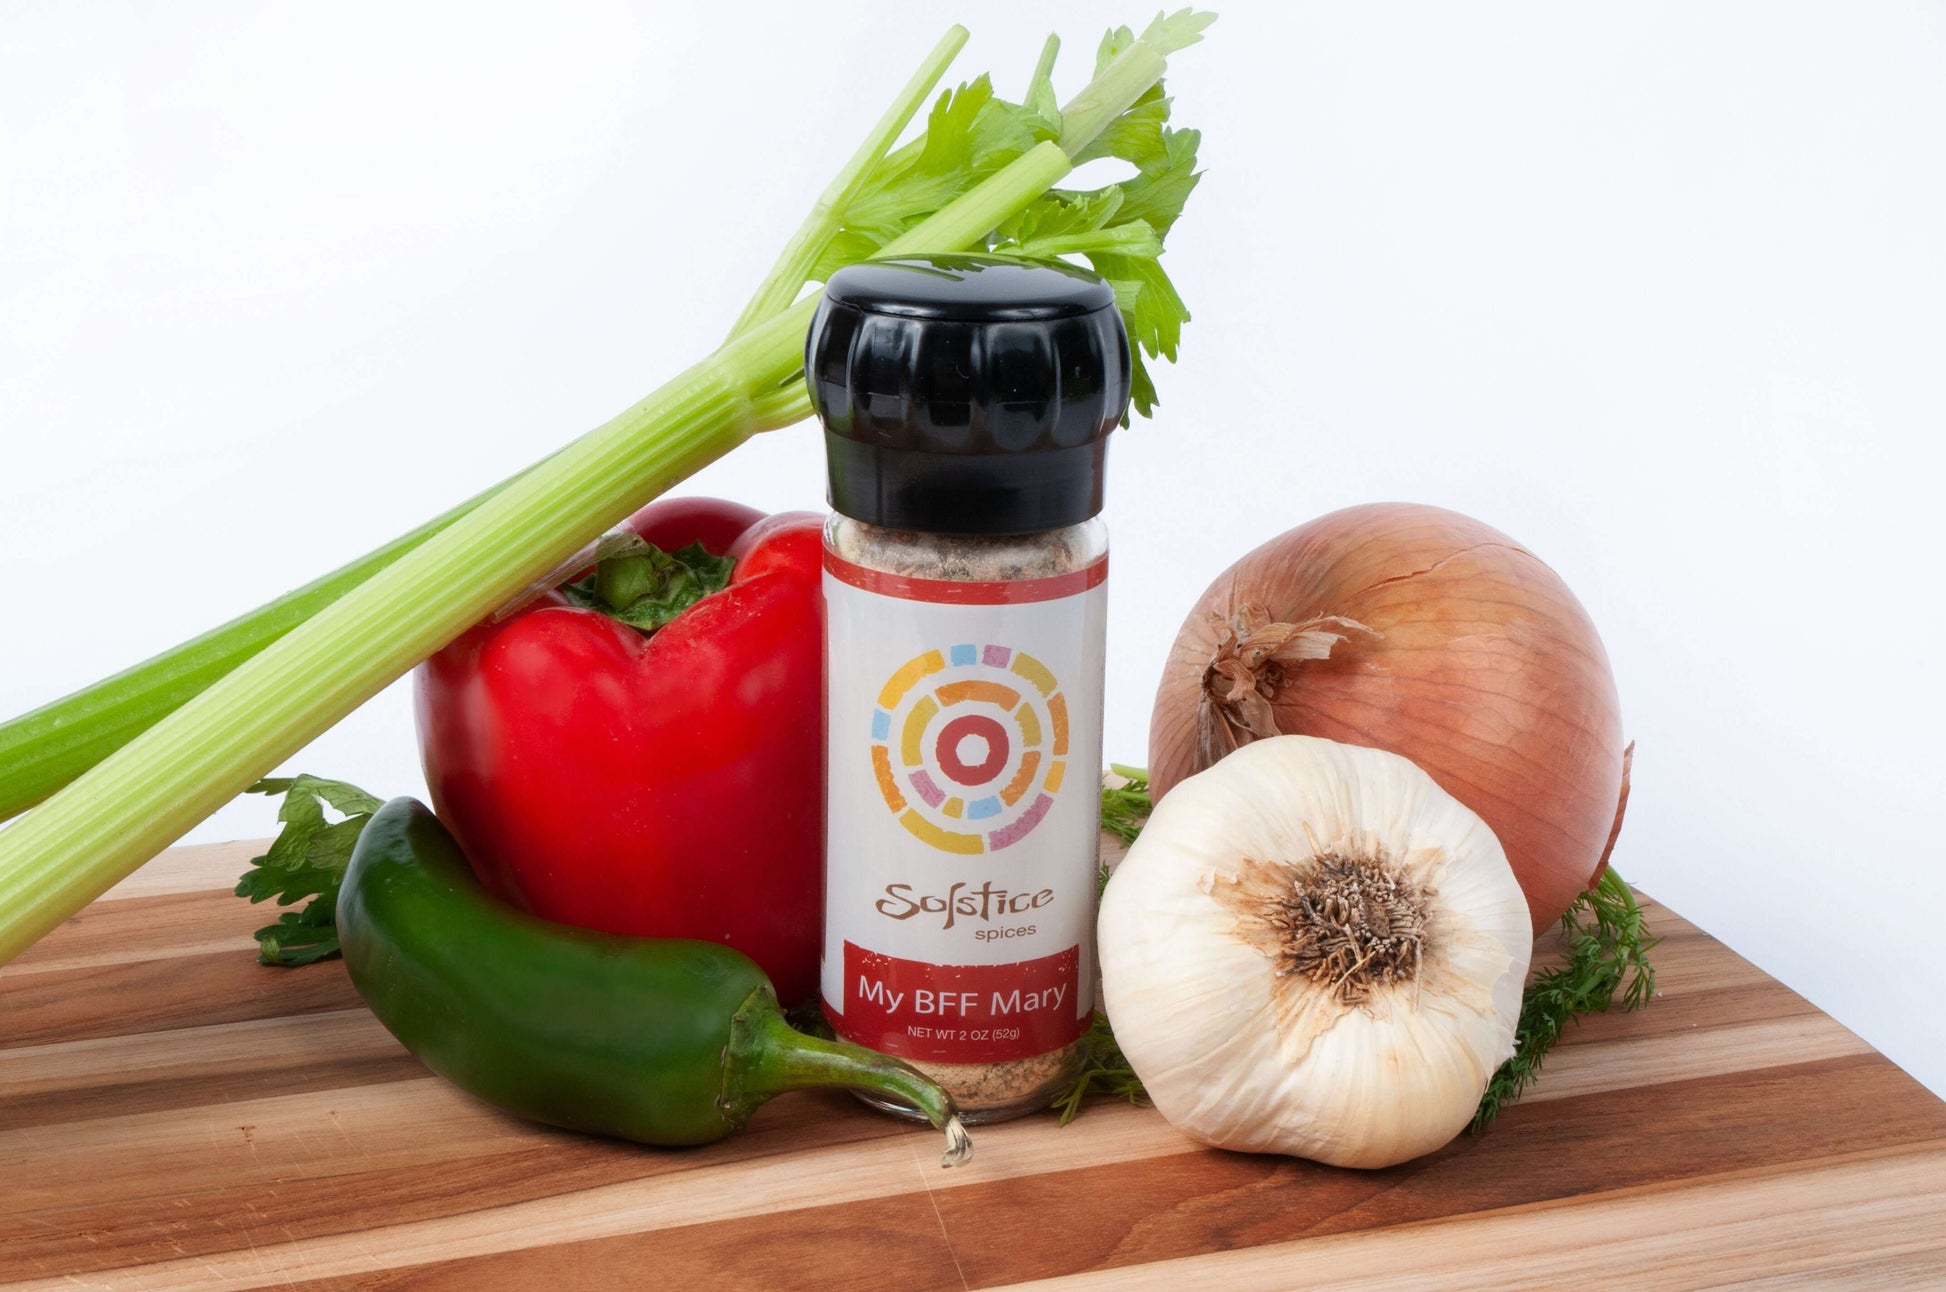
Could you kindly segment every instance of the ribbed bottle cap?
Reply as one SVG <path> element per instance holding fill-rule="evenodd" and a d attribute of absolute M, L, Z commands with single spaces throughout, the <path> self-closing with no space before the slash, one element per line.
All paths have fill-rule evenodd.
<path fill-rule="evenodd" d="M 1110 287 L 1096 276 L 1059 262 L 1024 262 L 987 256 L 957 255 L 893 259 L 848 266 L 829 279 L 807 337 L 807 373 L 811 398 L 825 426 L 831 506 L 841 514 L 876 525 L 935 533 L 977 535 L 1030 533 L 1080 523 L 1101 511 L 1107 437 L 1123 416 L 1129 398 L 1131 369 L 1126 333 Z"/>

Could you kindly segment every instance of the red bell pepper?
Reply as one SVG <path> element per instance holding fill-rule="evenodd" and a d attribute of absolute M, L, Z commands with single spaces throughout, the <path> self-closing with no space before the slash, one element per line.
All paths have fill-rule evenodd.
<path fill-rule="evenodd" d="M 758 961 L 788 1004 L 815 995 L 818 968 L 824 784 L 820 704 L 822 655 L 820 519 L 806 512 L 772 516 L 713 498 L 652 503 L 624 526 L 656 550 L 612 553 L 590 577 L 546 595 L 500 622 L 482 623 L 427 661 L 417 672 L 417 712 L 422 755 L 432 801 L 484 883 L 501 897 L 546 919 L 618 933 L 705 939 L 729 945 Z"/>

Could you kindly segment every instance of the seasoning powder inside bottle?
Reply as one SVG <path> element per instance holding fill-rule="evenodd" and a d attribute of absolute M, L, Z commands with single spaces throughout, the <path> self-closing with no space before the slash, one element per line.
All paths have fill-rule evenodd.
<path fill-rule="evenodd" d="M 1130 371 L 1126 336 L 1109 287 L 1070 266 L 958 256 L 873 262 L 839 271 L 827 286 L 808 339 L 807 372 L 826 434 L 833 515 L 826 528 L 828 838 L 822 991 L 825 1013 L 840 1036 L 916 1063 L 955 1095 L 968 1121 L 990 1121 L 1043 1108 L 1073 1075 L 1092 1010 L 1107 556 L 1101 511 L 1106 439 L 1126 408 Z"/>

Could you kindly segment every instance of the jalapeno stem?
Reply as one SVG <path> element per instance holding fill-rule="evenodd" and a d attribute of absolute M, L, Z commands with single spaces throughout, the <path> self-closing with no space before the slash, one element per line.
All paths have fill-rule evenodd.
<path fill-rule="evenodd" d="M 827 1040 L 795 1030 L 785 1019 L 774 994 L 767 988 L 752 993 L 735 1015 L 725 1060 L 724 1109 L 738 1124 L 759 1104 L 785 1090 L 838 1087 L 870 1090 L 904 1101 L 923 1113 L 948 1139 L 942 1167 L 961 1165 L 971 1154 L 971 1142 L 951 1095 L 906 1062 L 847 1042 Z"/>

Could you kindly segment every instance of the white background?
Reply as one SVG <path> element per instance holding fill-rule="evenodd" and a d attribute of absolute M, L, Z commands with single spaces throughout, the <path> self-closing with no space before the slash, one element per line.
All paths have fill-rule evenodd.
<path fill-rule="evenodd" d="M 1326 509 L 1388 497 L 1437 503 L 1477 515 L 1532 547 L 1567 578 L 1604 632 L 1637 748 L 1634 801 L 1615 861 L 1628 874 L 1946 1092 L 1938 960 L 1945 903 L 1938 451 L 1946 410 L 1946 8 L 1936 4 L 1290 5 L 1228 3 L 1209 41 L 1177 58 L 1178 121 L 1204 128 L 1206 174 L 1168 259 L 1196 315 L 1158 420 L 1117 437 L 1110 490 L 1116 549 L 1106 743 L 1112 758 L 1143 759 L 1152 685 L 1181 613 L 1216 571 L 1251 546 Z M 976 28 L 959 72 L 991 68 L 1018 95 L 1049 20 L 1038 2 L 508 6 L 61 4 L 11 0 L 0 13 L 0 714 L 39 704 L 297 585 L 505 476 L 646 393 L 720 335 L 804 209 L 949 20 Z M 396 687 L 292 763 L 388 794 L 419 791 L 408 706 Z M 773 509 L 820 505 L 817 439 L 801 427 L 748 446 L 694 485 Z M 1149 17 L 1142 5 L 1063 4 L 1062 93 L 1078 87 L 1104 25 Z M 226 810 L 192 838 L 265 834 L 271 808 L 257 801 Z"/>

